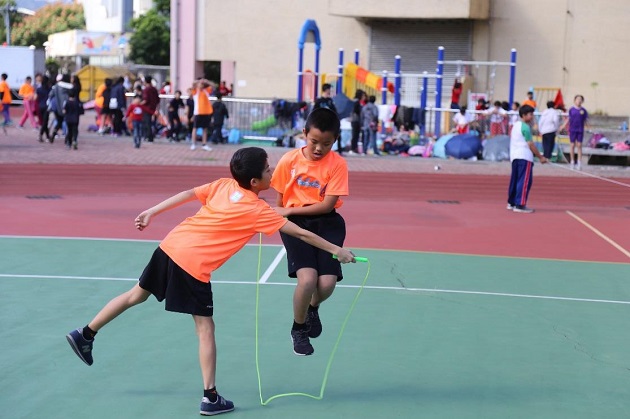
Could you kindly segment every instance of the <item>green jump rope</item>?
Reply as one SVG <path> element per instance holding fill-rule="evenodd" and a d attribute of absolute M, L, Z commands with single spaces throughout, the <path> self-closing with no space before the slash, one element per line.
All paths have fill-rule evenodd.
<path fill-rule="evenodd" d="M 370 270 L 370 263 L 368 259 L 364 257 L 355 257 L 356 262 L 364 262 L 368 264 L 367 271 L 362 283 L 353 300 L 342 324 L 333 348 L 328 360 L 320 390 L 319 396 L 306 393 L 297 392 L 278 394 L 270 397 L 266 400 L 263 399 L 259 360 L 259 294 L 260 284 L 258 280 L 260 277 L 262 253 L 262 235 L 261 233 L 259 247 L 259 258 L 257 271 L 255 315 L 255 358 L 258 381 L 259 395 L 261 405 L 265 406 L 273 400 L 284 397 L 300 396 L 311 398 L 317 400 L 322 400 L 323 398 L 333 360 L 346 327 L 348 321 L 355 307 L 361 293 L 367 281 Z"/>

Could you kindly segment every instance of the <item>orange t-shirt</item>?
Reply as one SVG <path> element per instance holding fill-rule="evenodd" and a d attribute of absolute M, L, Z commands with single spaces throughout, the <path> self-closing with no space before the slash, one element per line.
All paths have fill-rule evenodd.
<path fill-rule="evenodd" d="M 97 89 L 95 93 L 95 97 L 94 104 L 96 107 L 103 108 L 104 102 L 104 98 L 103 94 L 106 89 L 106 87 L 105 83 L 102 83 Z"/>
<path fill-rule="evenodd" d="M 283 207 L 301 207 L 321 202 L 326 195 L 345 196 L 349 194 L 347 162 L 335 152 L 330 152 L 322 159 L 318 161 L 311 161 L 304 158 L 303 147 L 286 153 L 280 160 L 272 176 L 271 185 L 274 189 L 283 195 Z M 334 206 L 338 209 L 343 203 L 340 198 Z"/>
<path fill-rule="evenodd" d="M 194 107 L 194 115 L 209 115 L 213 114 L 213 109 L 212 105 L 208 96 L 209 95 L 208 88 L 199 92 L 195 92 L 193 97 L 195 106 Z"/>
<path fill-rule="evenodd" d="M 533 107 L 535 109 L 537 108 L 537 104 L 536 101 L 527 99 L 526 100 L 525 99 L 521 105 L 522 106 L 523 106 L 527 105 Z"/>
<path fill-rule="evenodd" d="M 224 178 L 194 189 L 196 196 L 204 204 L 195 215 L 187 218 L 170 232 L 160 244 L 160 248 L 176 263 L 190 275 L 203 282 L 209 282 L 212 272 L 221 266 L 236 253 L 257 233 L 274 234 L 288 222 L 252 191 L 241 188 L 234 179 Z"/>
<path fill-rule="evenodd" d="M 24 100 L 30 100 L 33 98 L 35 91 L 34 87 L 32 85 L 24 83 L 20 88 L 18 94 L 24 98 Z"/>
<path fill-rule="evenodd" d="M 12 101 L 11 96 L 10 89 L 8 83 L 5 81 L 1 81 L 0 84 L 0 91 L 2 94 L 2 103 L 5 104 L 11 104 Z"/>

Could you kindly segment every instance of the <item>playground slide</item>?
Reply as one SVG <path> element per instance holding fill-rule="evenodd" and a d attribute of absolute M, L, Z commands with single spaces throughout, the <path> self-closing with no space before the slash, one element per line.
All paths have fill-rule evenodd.
<path fill-rule="evenodd" d="M 344 68 L 344 94 L 350 98 L 354 97 L 357 89 L 361 89 L 367 92 L 368 94 L 377 96 L 381 94 L 381 90 L 383 83 L 383 78 L 377 74 L 370 72 L 366 69 L 359 66 L 353 63 L 348 63 Z M 387 86 L 387 91 L 394 94 L 394 84 L 388 81 Z"/>

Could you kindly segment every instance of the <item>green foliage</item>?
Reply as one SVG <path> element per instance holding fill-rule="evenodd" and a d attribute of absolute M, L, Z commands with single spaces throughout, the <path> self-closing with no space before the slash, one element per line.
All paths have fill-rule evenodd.
<path fill-rule="evenodd" d="M 85 22 L 83 8 L 82 4 L 77 4 L 54 3 L 45 6 L 39 9 L 34 16 L 25 17 L 22 22 L 12 26 L 12 44 L 18 46 L 27 46 L 34 45 L 40 49 L 48 39 L 48 35 L 59 32 L 75 29 L 85 29 Z"/>
<path fill-rule="evenodd" d="M 132 21 L 131 26 L 134 32 L 129 41 L 131 50 L 130 55 L 130 59 L 134 62 L 139 64 L 160 65 L 169 65 L 170 61 L 170 16 L 160 13 L 157 8 L 153 8 L 144 15 Z M 163 1 L 159 1 L 155 4 L 164 3 Z"/>
<path fill-rule="evenodd" d="M 158 13 L 159 13 L 165 16 L 170 17 L 170 0 L 154 0 L 154 7 Z"/>
<path fill-rule="evenodd" d="M 23 20 L 23 15 L 18 13 L 15 9 L 16 7 L 16 0 L 0 0 L 0 45 L 6 41 L 6 35 L 5 18 L 4 14 L 7 3 L 11 9 L 9 13 L 10 17 L 11 28 L 18 24 Z"/>

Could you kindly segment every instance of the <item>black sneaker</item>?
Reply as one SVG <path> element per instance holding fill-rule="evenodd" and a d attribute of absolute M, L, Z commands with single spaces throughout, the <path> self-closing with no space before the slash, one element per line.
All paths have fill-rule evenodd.
<path fill-rule="evenodd" d="M 85 363 L 90 367 L 93 363 L 92 351 L 94 339 L 88 340 L 84 338 L 82 332 L 82 327 L 69 333 L 66 337 L 70 345 L 78 357 Z"/>
<path fill-rule="evenodd" d="M 301 356 L 305 356 L 310 355 L 314 353 L 314 349 L 310 343 L 307 329 L 303 329 L 299 330 L 291 330 L 291 336 L 293 344 L 295 354 Z"/>
<path fill-rule="evenodd" d="M 232 411 L 234 410 L 234 405 L 232 401 L 227 400 L 219 395 L 217 399 L 213 404 L 207 397 L 203 397 L 201 402 L 200 409 L 200 414 L 207 416 L 215 415 Z"/>
<path fill-rule="evenodd" d="M 309 309 L 306 316 L 306 322 L 308 333 L 309 338 L 316 338 L 321 335 L 322 331 L 322 325 L 317 311 Z"/>

